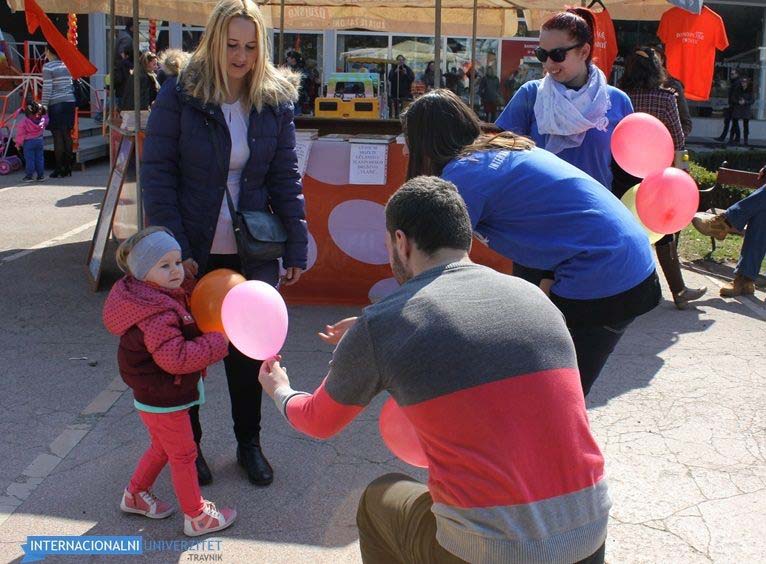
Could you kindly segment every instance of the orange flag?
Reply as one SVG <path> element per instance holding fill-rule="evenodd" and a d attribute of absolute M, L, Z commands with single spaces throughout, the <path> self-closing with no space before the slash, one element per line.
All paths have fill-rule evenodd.
<path fill-rule="evenodd" d="M 34 0 L 24 0 L 27 26 L 29 33 L 34 33 L 40 28 L 46 40 L 57 52 L 61 60 L 67 67 L 74 80 L 95 74 L 97 69 L 80 51 L 61 34 L 44 11 L 40 8 Z"/>

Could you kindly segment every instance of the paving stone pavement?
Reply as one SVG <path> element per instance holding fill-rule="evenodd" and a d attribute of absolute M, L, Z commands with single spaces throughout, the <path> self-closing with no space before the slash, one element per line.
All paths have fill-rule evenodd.
<path fill-rule="evenodd" d="M 10 242 L 0 235 L 0 422 L 5 431 L 0 438 L 0 561 L 18 561 L 28 535 L 141 535 L 157 549 L 140 557 L 46 558 L 46 562 L 193 562 L 204 556 L 237 563 L 360 562 L 354 514 L 360 494 L 367 483 L 385 472 L 404 471 L 425 480 L 425 472 L 409 468 L 389 454 L 377 433 L 377 417 L 384 398 L 379 396 L 339 437 L 321 443 L 290 430 L 269 401 L 263 403 L 263 443 L 276 472 L 274 484 L 266 489 L 249 486 L 236 464 L 224 373 L 218 364 L 208 378 L 209 400 L 202 412 L 205 453 L 216 479 L 203 493 L 220 504 L 236 504 L 240 521 L 207 544 L 208 551 L 186 550 L 168 541 L 185 541 L 179 515 L 158 522 L 121 514 L 118 507 L 120 493 L 148 440 L 117 373 L 114 340 L 101 326 L 100 311 L 106 294 L 92 294 L 87 287 L 83 266 L 91 230 L 83 231 L 5 264 L 2 258 L 96 219 L 98 170 L 86 186 L 73 179 L 29 192 L 41 209 L 50 204 L 57 231 L 42 233 L 39 216 L 16 219 L 29 224 L 34 236 L 17 226 Z M 589 397 L 589 414 L 594 433 L 605 454 L 613 505 L 607 547 L 608 563 L 764 562 L 766 553 L 766 373 L 763 369 L 766 310 L 763 293 L 737 301 L 717 297 L 719 279 L 688 271 L 685 275 L 690 285 L 707 285 L 711 290 L 693 309 L 678 312 L 668 300 L 631 325 Z M 323 378 L 331 352 L 315 335 L 324 324 L 356 312 L 352 307 L 290 307 L 290 332 L 283 354 L 295 388 L 313 390 Z M 6 193 L 0 178 L 0 214 L 10 214 L 19 190 Z M 173 500 L 169 475 L 164 471 L 156 487 L 158 495 Z M 76 202 L 65 215 L 55 202 Z"/>

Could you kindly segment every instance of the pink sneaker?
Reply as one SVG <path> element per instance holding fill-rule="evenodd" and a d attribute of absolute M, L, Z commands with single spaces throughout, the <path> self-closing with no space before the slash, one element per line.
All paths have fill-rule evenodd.
<path fill-rule="evenodd" d="M 222 530 L 228 527 L 235 521 L 237 514 L 236 510 L 232 508 L 225 508 L 219 511 L 211 501 L 204 500 L 204 507 L 202 513 L 196 517 L 184 516 L 184 533 L 188 536 L 197 536 Z"/>
<path fill-rule="evenodd" d="M 169 504 L 160 500 L 149 490 L 132 494 L 126 489 L 121 499 L 120 507 L 123 512 L 143 515 L 149 518 L 156 519 L 162 519 L 168 517 L 174 512 L 174 508 Z"/>

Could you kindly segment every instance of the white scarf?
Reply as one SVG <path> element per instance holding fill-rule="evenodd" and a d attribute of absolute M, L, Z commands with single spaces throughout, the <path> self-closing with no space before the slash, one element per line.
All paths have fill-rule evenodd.
<path fill-rule="evenodd" d="M 548 136 L 545 149 L 555 154 L 563 150 L 581 145 L 588 130 L 595 128 L 600 131 L 606 131 L 609 123 L 606 113 L 611 107 L 605 76 L 601 70 L 590 64 L 588 82 L 578 90 L 570 89 L 555 80 L 549 75 L 544 78 L 538 90 L 534 108 L 535 116 L 539 133 Z"/>

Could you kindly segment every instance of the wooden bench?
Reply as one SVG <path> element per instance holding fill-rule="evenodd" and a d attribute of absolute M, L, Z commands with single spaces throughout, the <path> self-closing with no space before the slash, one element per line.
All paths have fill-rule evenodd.
<path fill-rule="evenodd" d="M 725 185 L 754 190 L 762 186 L 766 180 L 759 180 L 758 173 L 728 168 L 725 160 L 717 170 L 716 182 L 712 187 L 705 190 L 700 190 L 701 198 L 705 195 L 712 200 L 716 192 L 722 192 L 724 184 Z M 714 203 L 709 207 L 708 212 L 714 214 L 720 213 L 725 210 L 716 208 Z M 711 254 L 716 250 L 716 242 L 715 238 L 711 237 Z"/>

